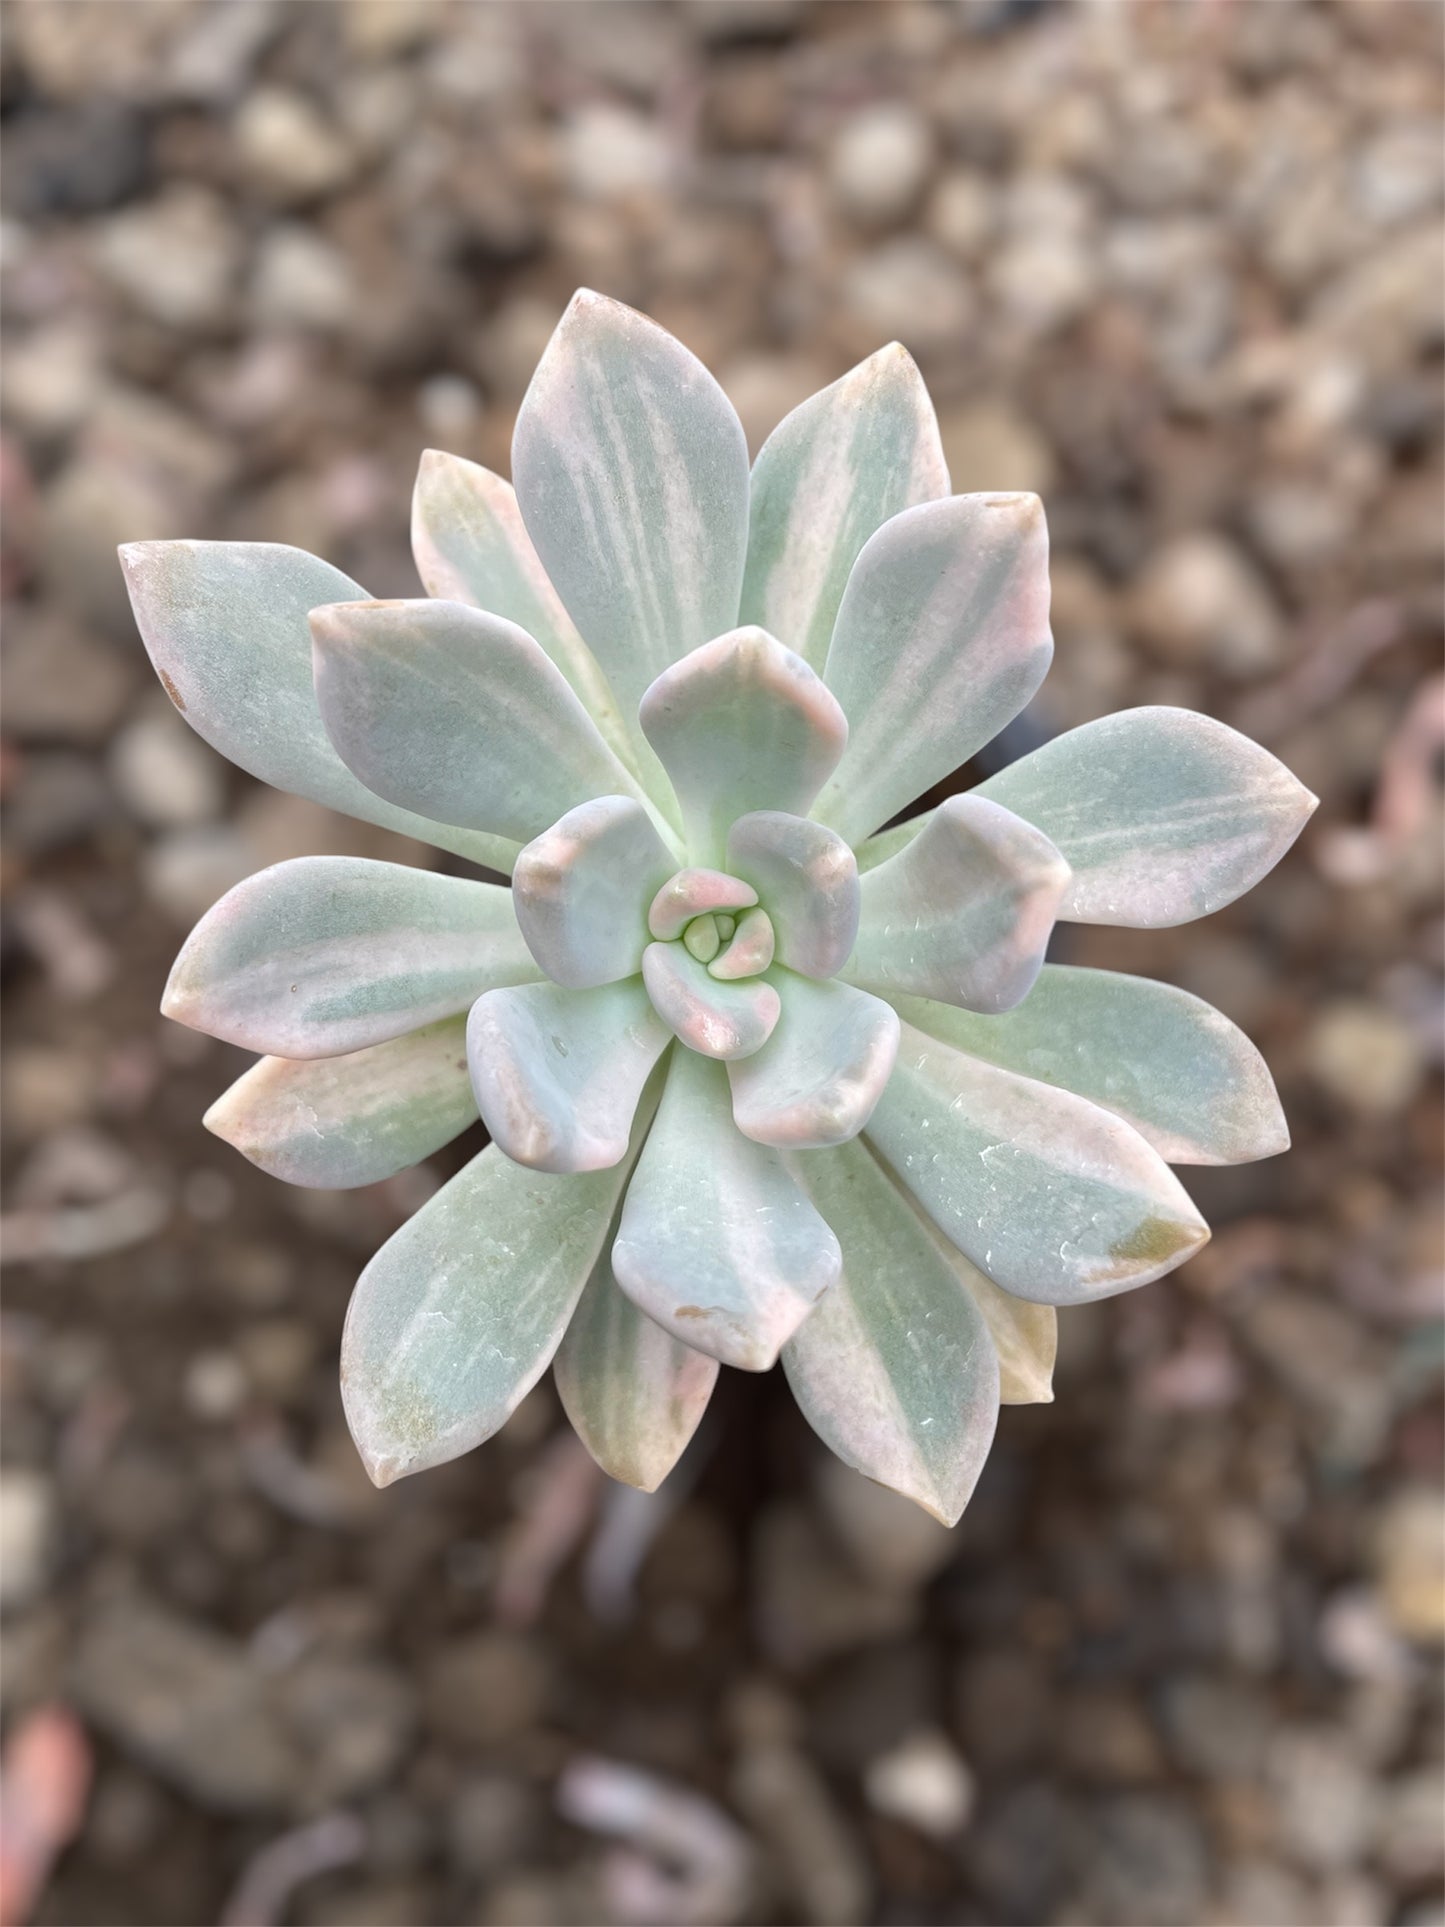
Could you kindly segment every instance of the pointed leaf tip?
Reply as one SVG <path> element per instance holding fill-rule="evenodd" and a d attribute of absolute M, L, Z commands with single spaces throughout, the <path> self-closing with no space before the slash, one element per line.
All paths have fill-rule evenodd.
<path fill-rule="evenodd" d="M 385 801 L 363 784 L 339 758 L 322 724 L 312 678 L 312 645 L 307 616 L 314 607 L 366 598 L 364 588 L 320 559 L 285 544 L 178 540 L 124 544 L 121 559 L 135 621 L 156 672 L 172 701 L 204 740 L 247 772 L 272 786 L 456 852 L 495 869 L 509 871 L 517 846 L 511 839 L 445 825 Z"/>
<path fill-rule="evenodd" d="M 1270 870 L 1296 839 L 1318 801 L 1276 757 L 1214 717 L 1168 706 L 1145 706 L 1102 717 L 1052 740 L 985 782 L 976 793 L 1003 804 L 1051 837 L 1075 872 L 1059 913 L 1065 920 L 1133 927 L 1171 927 L 1211 913 L 1242 895 Z"/>
<path fill-rule="evenodd" d="M 850 720 L 848 749 L 813 811 L 854 845 L 932 784 L 967 760 L 1019 713 L 1038 687 L 1051 660 L 1047 530 L 1036 496 L 965 494 L 917 504 L 886 521 L 862 548 L 846 583 L 823 674 Z"/>
<path fill-rule="evenodd" d="M 578 290 L 543 353 L 518 413 L 511 461 L 517 498 L 530 538 L 571 616 L 594 652 L 630 722 L 643 689 L 669 662 L 735 624 L 747 544 L 748 462 L 745 436 L 732 405 L 702 363 L 658 324 L 608 297 Z"/>
<path fill-rule="evenodd" d="M 948 494 L 949 480 L 933 406 L 912 357 L 896 341 L 881 349 L 791 412 L 769 436 L 753 465 L 748 563 L 741 619 L 761 624 L 821 670 L 850 570 L 874 531 L 902 510 Z"/>
<path fill-rule="evenodd" d="M 672 780 L 682 809 L 694 862 L 721 864 L 730 826 L 746 813 L 772 810 L 803 816 L 837 765 L 849 737 L 845 711 L 814 670 L 802 658 L 763 629 L 751 624 L 712 638 L 656 677 L 642 697 L 638 710 L 642 728 Z"/>
<path fill-rule="evenodd" d="M 365 1267 L 351 1297 L 342 1338 L 342 1400 L 349 1428 L 373 1482 L 380 1486 L 458 1457 L 495 1433 L 548 1366 L 601 1248 L 626 1177 L 626 1167 L 565 1179 L 537 1175 L 512 1162 L 491 1145 L 420 1208 Z"/>

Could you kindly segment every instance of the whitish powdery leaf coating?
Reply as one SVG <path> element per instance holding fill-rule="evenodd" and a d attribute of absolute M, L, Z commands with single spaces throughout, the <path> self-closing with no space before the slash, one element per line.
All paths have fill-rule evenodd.
<path fill-rule="evenodd" d="M 1041 503 L 1026 493 L 951 495 L 934 412 L 912 359 L 893 343 L 791 413 L 749 467 L 738 417 L 710 373 L 661 327 L 618 303 L 583 290 L 564 313 L 517 415 L 513 486 L 475 464 L 428 450 L 417 477 L 411 528 L 426 597 L 380 602 L 316 557 L 272 545 L 145 542 L 123 552 L 137 618 L 170 697 L 206 739 L 262 778 L 513 875 L 513 888 L 361 859 L 307 858 L 262 872 L 222 898 L 185 942 L 165 994 L 170 1016 L 266 1055 L 213 1104 L 205 1122 L 260 1167 L 301 1185 L 373 1184 L 432 1154 L 480 1116 L 494 1142 L 384 1246 L 359 1279 L 342 1343 L 345 1411 L 378 1483 L 456 1456 L 492 1435 L 550 1362 L 577 1434 L 611 1476 L 654 1490 L 698 1428 L 720 1367 L 785 1370 L 813 1427 L 844 1460 L 953 1522 L 972 1492 L 1003 1403 L 1050 1399 L 1060 1306 L 1144 1285 L 1183 1262 L 1209 1234 L 1167 1162 L 1233 1163 L 1285 1149 L 1288 1133 L 1266 1066 L 1241 1032 L 1197 997 L 1138 978 L 1042 964 L 1055 918 L 1162 926 L 1204 914 L 1251 886 L 1290 845 L 1314 801 L 1271 755 L 1214 720 L 1167 708 L 1136 709 L 1057 737 L 965 796 L 949 794 L 960 768 L 1028 704 L 1050 661 L 1048 543 Z"/>

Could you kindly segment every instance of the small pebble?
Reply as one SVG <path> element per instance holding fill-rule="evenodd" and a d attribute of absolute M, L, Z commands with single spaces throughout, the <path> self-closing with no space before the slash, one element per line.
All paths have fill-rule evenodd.
<path fill-rule="evenodd" d="M 934 1730 L 913 1732 L 900 1745 L 869 1763 L 863 1783 L 870 1804 L 878 1811 L 903 1820 L 931 1838 L 948 1839 L 958 1834 L 966 1824 L 975 1799 L 972 1779 L 961 1758 L 943 1733 Z"/>

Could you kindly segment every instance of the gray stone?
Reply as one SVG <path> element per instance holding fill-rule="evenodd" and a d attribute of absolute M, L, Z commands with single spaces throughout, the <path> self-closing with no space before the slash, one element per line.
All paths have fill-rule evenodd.
<path fill-rule="evenodd" d="M 226 824 L 176 830 L 163 835 L 147 850 L 142 861 L 142 880 L 146 895 L 181 926 L 188 927 L 230 889 L 258 868 L 252 849 L 244 837 Z"/>
<path fill-rule="evenodd" d="M 1384 1783 L 1379 1792 L 1374 1854 L 1388 1876 L 1402 1886 L 1414 1889 L 1445 1875 L 1445 1768 L 1436 1762 Z"/>
<path fill-rule="evenodd" d="M 905 1632 L 916 1624 L 920 1608 L 916 1594 L 863 1580 L 823 1534 L 810 1513 L 800 1506 L 772 1505 L 754 1529 L 754 1618 L 759 1641 L 776 1662 L 792 1667 L 808 1667 L 829 1656 Z"/>
<path fill-rule="evenodd" d="M 1162 1722 L 1171 1753 L 1186 1770 L 1214 1780 L 1249 1780 L 1261 1772 L 1270 1729 L 1269 1710 L 1256 1691 L 1219 1675 L 1187 1674 L 1166 1681 L 1161 1697 Z"/>
<path fill-rule="evenodd" d="M 928 176 L 934 155 L 931 128 L 917 108 L 904 101 L 874 103 L 857 111 L 845 122 L 834 141 L 828 160 L 828 179 L 844 214 L 864 226 L 885 225 L 901 219 L 916 201 Z"/>
<path fill-rule="evenodd" d="M 1208 1859 L 1205 1841 L 1197 1821 L 1182 1803 L 1159 1795 L 1122 1795 L 1095 1808 L 1088 1859 L 1080 1881 L 1092 1914 L 1120 1927 L 1196 1927 L 1204 1908 L 1207 1889 Z"/>
<path fill-rule="evenodd" d="M 222 1812 L 251 1812 L 284 1805 L 298 1784 L 301 1763 L 281 1721 L 265 1695 L 265 1683 L 241 1647 L 140 1597 L 121 1597 L 101 1605 L 82 1626 L 72 1688 L 81 1711 L 128 1753 L 205 1807 Z"/>
<path fill-rule="evenodd" d="M 281 223 L 268 230 L 259 248 L 249 292 L 250 309 L 259 322 L 270 327 L 300 327 L 325 331 L 342 329 L 356 313 L 357 291 L 347 257 L 320 234 L 298 223 Z"/>
<path fill-rule="evenodd" d="M 28 754 L 19 769 L 19 779 L 7 801 L 6 834 L 14 848 L 32 856 L 40 856 L 86 839 L 114 815 L 114 799 L 108 784 L 89 759 L 68 751 L 60 750 Z"/>
<path fill-rule="evenodd" d="M 1007 1790 L 1001 1797 L 985 1804 L 971 1832 L 968 1845 L 969 1874 L 992 1908 L 983 1918 L 1032 1921 L 1054 1919 L 1055 1905 L 1063 1890 L 1079 1847 L 1080 1826 L 1076 1813 L 1065 1804 L 1054 1787 L 1042 1780 L 1031 1780 Z"/>
<path fill-rule="evenodd" d="M 31 1602 L 45 1589 L 52 1569 L 57 1543 L 58 1521 L 52 1484 L 41 1471 L 17 1467 L 0 1469 L 0 1609 L 8 1610 Z"/>
<path fill-rule="evenodd" d="M 842 301 L 872 346 L 895 337 L 920 354 L 958 347 L 975 319 L 976 307 L 970 283 L 962 268 L 935 243 L 920 235 L 901 235 L 855 258 L 843 273 Z"/>
<path fill-rule="evenodd" d="M 4 723 L 7 734 L 18 739 L 92 745 L 104 738 L 114 726 L 138 678 L 130 661 L 118 651 L 93 640 L 86 631 L 59 611 L 24 604 L 8 612 L 5 619 L 4 688 Z"/>
<path fill-rule="evenodd" d="M 534 1851 L 543 1819 L 541 1802 L 535 1791 L 521 1780 L 499 1773 L 484 1773 L 465 1779 L 452 1795 L 447 1814 L 447 1836 L 450 1859 L 460 1872 L 476 1878 L 492 1878 Z"/>
<path fill-rule="evenodd" d="M 279 1678 L 279 1698 L 286 1722 L 306 1756 L 305 1779 L 308 1800 L 320 1807 L 349 1800 L 389 1781 L 411 1741 L 416 1721 L 416 1700 L 406 1677 L 371 1658 L 320 1651 L 305 1655 Z"/>
<path fill-rule="evenodd" d="M 571 115 L 563 131 L 563 155 L 572 191 L 581 197 L 605 200 L 632 194 L 657 192 L 667 184 L 672 165 L 664 130 L 657 120 L 615 103 L 600 101 L 584 104 Z"/>
<path fill-rule="evenodd" d="M 222 202 L 206 189 L 183 185 L 167 190 L 160 197 L 110 218 L 97 238 L 96 255 L 103 269 L 139 311 L 176 329 L 207 329 L 229 317 L 242 253 L 241 239 Z"/>
<path fill-rule="evenodd" d="M 1257 676 L 1278 665 L 1281 642 L 1280 619 L 1267 586 L 1237 548 L 1220 536 L 1206 531 L 1177 538 L 1154 558 L 1135 587 L 1131 600 L 1131 615 L 1138 634 L 1156 655 L 1173 666 L 1193 667 L 1238 678 Z"/>
<path fill-rule="evenodd" d="M 237 155 L 255 183 L 282 202 L 306 201 L 333 191 L 350 179 L 356 159 L 348 143 L 303 94 L 276 86 L 266 86 L 250 94 L 235 116 L 234 135 Z"/>
<path fill-rule="evenodd" d="M 208 822 L 220 814 L 225 802 L 225 763 L 169 707 L 157 708 L 131 722 L 114 741 L 108 761 L 111 779 L 121 800 L 139 821 L 153 828 L 189 827 Z"/>
<path fill-rule="evenodd" d="M 485 1630 L 445 1644 L 428 1656 L 423 1675 L 423 1696 L 426 1721 L 434 1731 L 470 1747 L 500 1744 L 516 1738 L 539 1720 L 548 1695 L 549 1673 L 541 1648 L 521 1635 Z"/>
<path fill-rule="evenodd" d="M 1275 1735 L 1269 1749 L 1268 1778 L 1276 1803 L 1282 1841 L 1304 1866 L 1324 1873 L 1354 1867 L 1366 1853 L 1375 1824 L 1376 1792 L 1371 1776 L 1363 1770 L 1344 1736 L 1328 1727 L 1299 1727 L 1286 1728 Z"/>

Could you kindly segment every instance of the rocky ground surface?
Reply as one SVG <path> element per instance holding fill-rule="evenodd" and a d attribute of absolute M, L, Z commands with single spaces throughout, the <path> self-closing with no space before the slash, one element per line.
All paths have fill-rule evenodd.
<path fill-rule="evenodd" d="M 4 8 L 5 1190 L 3 1676 L 8 1782 L 84 1811 L 35 1915 L 57 1927 L 288 1921 L 319 1927 L 554 1927 L 590 1922 L 1058 1923 L 1060 1927 L 1430 1927 L 1442 1914 L 1440 1248 L 1441 20 L 1410 0 L 1116 6 L 703 0 L 673 6 L 15 0 Z M 595 1478 L 540 1389 L 497 1441 L 448 1469 L 376 1494 L 352 1454 L 335 1386 L 339 1324 L 359 1264 L 464 1154 L 359 1195 L 293 1193 L 255 1173 L 198 1125 L 241 1057 L 155 1015 L 169 954 L 219 892 L 263 863 L 309 851 L 424 854 L 242 779 L 186 730 L 149 675 L 113 558 L 117 539 L 188 535 L 282 540 L 324 553 L 382 595 L 417 592 L 404 541 L 410 477 L 429 443 L 505 468 L 512 417 L 538 350 L 575 284 L 594 284 L 658 315 L 720 373 L 756 441 L 795 401 L 894 334 L 912 346 L 936 394 L 956 488 L 1038 489 L 1054 530 L 1057 666 L 1030 719 L 1042 734 L 1136 702 L 1185 702 L 1247 729 L 1322 796 L 1301 845 L 1256 895 L 1206 924 L 1160 933 L 1066 930 L 1061 954 L 1182 982 L 1249 1028 L 1277 1070 L 1297 1148 L 1267 1165 L 1187 1174 L 1217 1237 L 1180 1275 L 1064 1320 L 1057 1405 L 1008 1412 L 978 1497 L 953 1535 L 824 1461 L 776 1380 L 730 1375 L 694 1452 L 653 1505 Z"/>

